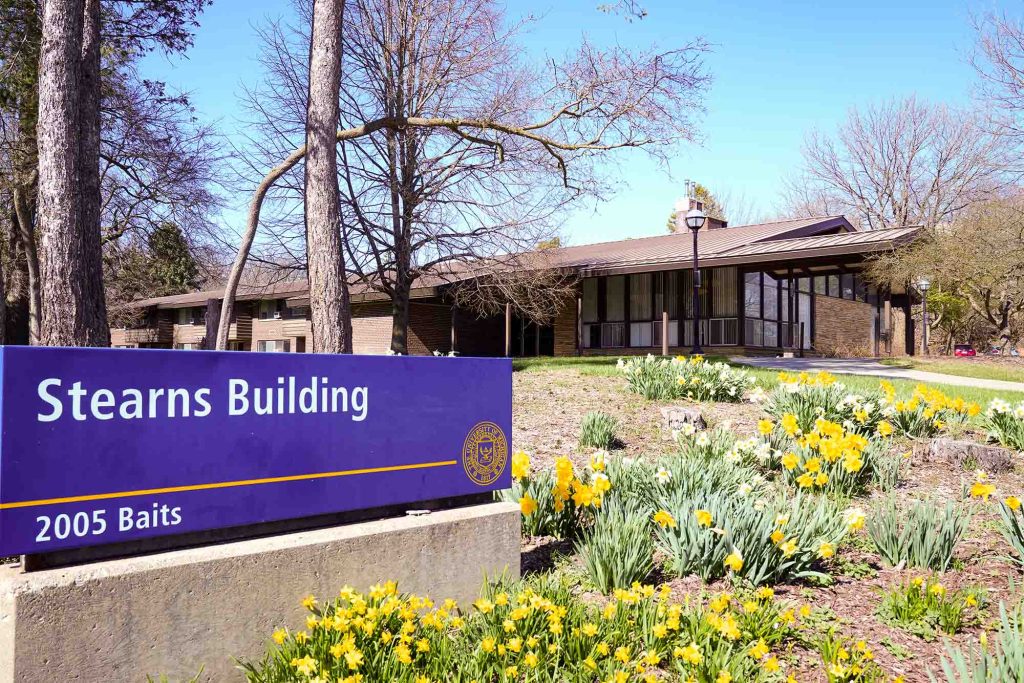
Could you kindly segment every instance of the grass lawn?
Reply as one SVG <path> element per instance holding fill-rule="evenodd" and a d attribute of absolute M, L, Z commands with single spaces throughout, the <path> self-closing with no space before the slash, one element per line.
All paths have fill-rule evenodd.
<path fill-rule="evenodd" d="M 966 377 L 1018 382 L 1024 382 L 1024 361 L 991 360 L 984 358 L 976 358 L 952 359 L 948 358 L 938 359 L 900 358 L 902 359 L 882 359 L 883 364 L 892 366 Z"/>
<path fill-rule="evenodd" d="M 558 370 L 574 370 L 583 375 L 596 376 L 613 376 L 619 374 L 616 365 L 618 356 L 548 357 L 514 359 L 513 366 L 515 372 L 536 372 Z M 931 385 L 952 396 L 961 396 L 964 400 L 977 402 L 984 406 L 994 398 L 1001 398 L 1015 403 L 1024 400 L 1024 393 L 993 390 L 936 383 Z M 743 367 L 756 377 L 760 385 L 768 390 L 778 383 L 778 370 L 748 366 L 734 363 L 723 357 L 708 356 L 711 361 L 721 360 L 735 366 Z M 935 364 L 931 363 L 926 367 L 922 366 L 918 369 L 955 375 L 1017 381 L 1024 381 L 1024 364 L 1019 368 L 1012 369 L 1020 375 L 1006 375 L 1011 368 L 998 368 L 1002 374 L 970 374 L 966 372 L 949 372 L 935 368 Z M 836 377 L 854 392 L 866 392 L 878 388 L 880 378 L 861 375 L 840 374 Z M 910 394 L 918 382 L 910 380 L 892 379 L 892 383 L 901 394 Z M 982 371 L 992 371 L 996 364 L 982 361 L 976 366 L 970 366 L 969 362 L 959 366 L 953 361 L 945 361 L 941 363 Z"/>

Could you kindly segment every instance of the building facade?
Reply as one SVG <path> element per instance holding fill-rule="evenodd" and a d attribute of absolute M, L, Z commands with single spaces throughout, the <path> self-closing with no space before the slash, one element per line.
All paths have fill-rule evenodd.
<path fill-rule="evenodd" d="M 591 355 L 689 351 L 696 333 L 706 350 L 723 353 L 774 354 L 781 352 L 868 356 L 912 354 L 915 346 L 910 314 L 913 294 L 903 290 L 879 291 L 863 278 L 864 262 L 873 254 L 894 248 L 915 238 L 916 228 L 858 232 L 843 217 L 824 217 L 733 227 L 719 222 L 699 233 L 698 256 L 700 263 L 696 301 L 691 234 L 676 234 L 552 250 L 550 264 L 575 278 L 575 295 L 544 325 L 519 318 L 511 301 L 503 315 L 480 317 L 451 305 L 447 281 L 413 290 L 407 346 L 412 354 L 451 353 L 476 356 Z M 303 281 L 240 292 L 230 327 L 229 348 L 248 351 L 301 352 L 311 348 L 308 290 Z M 114 346 L 191 349 L 205 347 L 207 305 L 219 301 L 219 290 L 137 301 L 139 323 L 133 328 L 111 330 Z M 390 303 L 380 294 L 356 288 L 353 293 L 353 342 L 355 353 L 384 354 L 390 347 L 392 323 Z"/>

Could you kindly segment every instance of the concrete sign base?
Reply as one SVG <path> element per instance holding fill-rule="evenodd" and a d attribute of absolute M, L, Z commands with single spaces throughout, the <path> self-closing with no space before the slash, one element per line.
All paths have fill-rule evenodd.
<path fill-rule="evenodd" d="M 400 590 L 431 596 L 436 602 L 451 597 L 467 610 L 487 577 L 519 576 L 520 510 L 514 503 L 494 503 L 394 518 L 158 554 L 27 573 L 16 567 L 0 567 L 0 683 L 25 683 L 76 680 L 90 682 L 144 681 L 146 675 L 166 674 L 171 680 L 187 680 L 203 668 L 202 681 L 242 680 L 232 658 L 258 657 L 264 650 L 274 627 L 302 628 L 306 616 L 299 601 L 310 592 L 322 599 L 333 597 L 346 583 L 362 590 L 387 579 L 398 580 Z"/>

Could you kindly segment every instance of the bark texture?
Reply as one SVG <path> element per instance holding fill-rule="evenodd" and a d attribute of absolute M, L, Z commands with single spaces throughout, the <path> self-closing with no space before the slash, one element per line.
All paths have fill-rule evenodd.
<path fill-rule="evenodd" d="M 310 49 L 309 90 L 306 125 L 305 200 L 305 222 L 313 346 L 314 353 L 352 353 L 352 336 L 349 297 L 340 235 L 338 178 L 335 146 L 339 113 L 341 32 L 345 0 L 314 0 Z"/>
<path fill-rule="evenodd" d="M 101 346 L 109 344 L 99 252 L 98 140 L 99 136 L 99 0 L 48 0 L 43 5 L 39 87 L 39 113 L 37 131 L 39 154 L 40 304 L 41 312 L 40 343 L 53 346 Z"/>

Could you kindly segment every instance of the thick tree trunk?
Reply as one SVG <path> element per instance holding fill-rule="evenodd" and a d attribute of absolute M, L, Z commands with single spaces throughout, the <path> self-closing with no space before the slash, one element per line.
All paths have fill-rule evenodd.
<path fill-rule="evenodd" d="M 341 65 L 341 32 L 345 0 L 314 0 L 310 50 L 309 86 L 306 126 L 305 201 L 305 222 L 312 325 L 313 349 L 314 353 L 352 353 L 350 303 L 340 235 L 339 196 L 335 147 L 339 114 L 339 96 Z"/>
<path fill-rule="evenodd" d="M 39 143 L 39 214 L 41 265 L 41 343 L 49 345 L 80 345 L 79 322 L 84 313 L 81 286 L 78 237 L 81 221 L 78 168 L 78 138 L 79 66 L 84 6 L 83 0 L 47 0 L 43 5 L 43 36 L 40 56 L 38 137 Z"/>
<path fill-rule="evenodd" d="M 39 84 L 39 115 L 37 129 L 39 156 L 39 207 L 41 310 L 40 340 L 42 344 L 58 346 L 107 345 L 109 341 L 100 264 L 98 209 L 98 165 L 98 92 L 93 92 L 99 85 L 98 0 L 47 0 L 43 5 Z M 87 139 L 95 131 L 96 139 Z"/>
<path fill-rule="evenodd" d="M 410 286 L 406 283 L 396 283 L 392 296 L 392 316 L 393 322 L 391 344 L 391 350 L 399 354 L 408 355 L 408 333 L 410 302 Z"/>
<path fill-rule="evenodd" d="M 109 334 L 103 278 L 101 220 L 102 197 L 99 172 L 101 115 L 100 110 L 100 23 L 100 0 L 84 0 L 83 36 L 79 69 L 79 185 L 81 194 L 80 207 L 82 220 L 80 234 L 83 301 L 85 308 L 84 321 L 85 344 L 92 346 L 109 346 Z"/>

